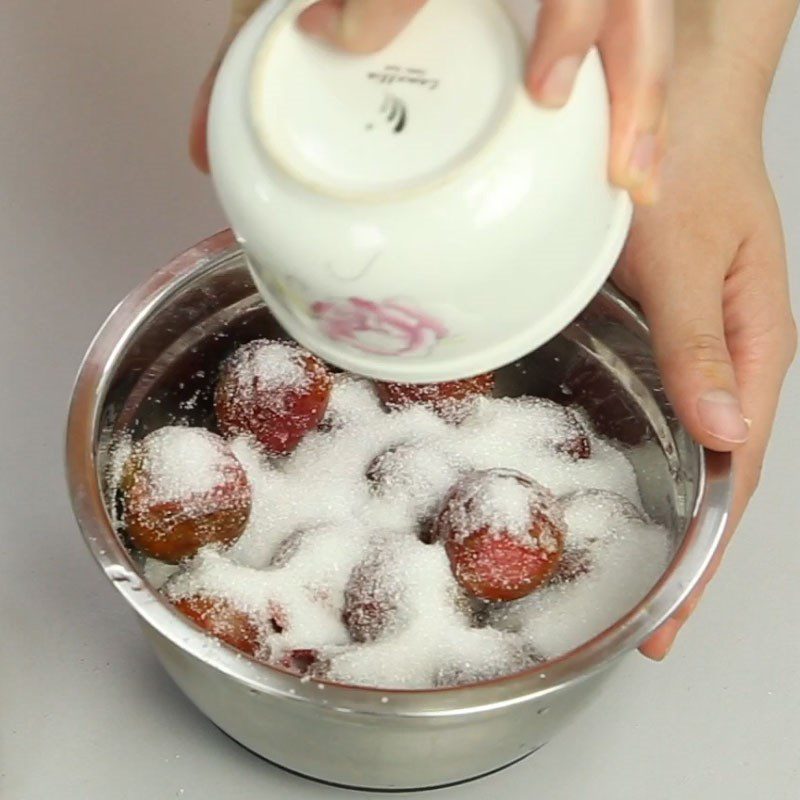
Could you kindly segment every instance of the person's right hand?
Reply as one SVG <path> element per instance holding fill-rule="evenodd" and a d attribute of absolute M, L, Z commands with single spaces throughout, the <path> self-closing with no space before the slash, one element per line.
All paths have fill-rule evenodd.
<path fill-rule="evenodd" d="M 612 102 L 612 135 L 609 171 L 612 182 L 630 191 L 635 201 L 648 204 L 655 199 L 666 137 L 665 98 L 672 51 L 672 0 L 540 0 L 542 6 L 526 72 L 526 83 L 533 98 L 544 106 L 556 108 L 566 104 L 582 61 L 591 47 L 597 44 L 602 54 Z M 360 54 L 379 51 L 401 32 L 427 0 L 318 0 L 302 12 L 298 24 L 310 35 L 342 49 Z M 198 95 L 192 120 L 190 151 L 195 164 L 204 172 L 208 171 L 206 132 L 209 98 L 222 57 L 236 34 L 262 0 L 234 0 L 231 24 L 218 55 Z"/>

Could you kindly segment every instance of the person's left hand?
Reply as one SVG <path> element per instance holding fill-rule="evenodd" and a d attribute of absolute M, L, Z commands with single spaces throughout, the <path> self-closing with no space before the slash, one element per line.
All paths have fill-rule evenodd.
<path fill-rule="evenodd" d="M 700 64 L 681 67 L 675 78 L 671 102 L 672 144 L 665 167 L 660 202 L 652 208 L 638 208 L 629 242 L 614 276 L 616 284 L 641 304 L 653 336 L 656 356 L 669 396 L 679 416 L 695 439 L 712 450 L 734 452 L 735 498 L 724 544 L 728 543 L 759 480 L 782 383 L 795 354 L 797 335 L 791 312 L 781 220 L 762 156 L 761 125 L 764 97 L 748 100 L 742 83 L 731 93 L 731 69 Z M 719 565 L 724 545 L 699 587 L 679 611 L 639 649 L 647 656 L 659 660 L 665 657 Z"/>

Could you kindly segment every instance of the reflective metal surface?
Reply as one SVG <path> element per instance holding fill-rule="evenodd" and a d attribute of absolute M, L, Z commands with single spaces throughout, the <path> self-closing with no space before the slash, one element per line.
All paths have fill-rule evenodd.
<path fill-rule="evenodd" d="M 225 231 L 182 255 L 129 295 L 112 313 L 88 350 L 75 386 L 67 431 L 67 472 L 75 513 L 92 554 L 137 614 L 162 663 L 186 695 L 221 728 L 254 752 L 301 774 L 339 784 L 380 789 L 419 788 L 451 783 L 488 773 L 537 749 L 588 702 L 615 661 L 641 643 L 685 598 L 709 564 L 720 541 L 731 497 L 730 456 L 703 452 L 678 424 L 663 392 L 649 349 L 646 326 L 634 308 L 612 289 L 605 289 L 575 324 L 543 348 L 498 373 L 498 392 L 505 395 L 534 394 L 584 406 L 598 429 L 625 450 L 634 465 L 648 513 L 673 531 L 674 559 L 658 583 L 636 608 L 599 636 L 563 658 L 521 674 L 473 686 L 431 691 L 395 692 L 307 682 L 251 660 L 209 638 L 179 615 L 140 577 L 140 566 L 112 529 L 102 480 L 110 440 L 115 432 L 129 427 L 137 436 L 179 418 L 195 424 L 209 423 L 215 366 L 238 343 L 280 331 L 257 296 L 242 257 L 230 233 Z M 180 410 L 194 397 L 191 410 Z"/>

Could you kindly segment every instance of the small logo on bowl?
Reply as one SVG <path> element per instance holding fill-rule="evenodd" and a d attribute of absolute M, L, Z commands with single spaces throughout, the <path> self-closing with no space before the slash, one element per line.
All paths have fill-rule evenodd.
<path fill-rule="evenodd" d="M 434 92 L 440 85 L 439 79 L 429 75 L 427 70 L 419 68 L 408 68 L 395 65 L 386 65 L 383 69 L 366 72 L 367 79 L 388 86 L 401 83 L 419 87 Z"/>
<path fill-rule="evenodd" d="M 387 95 L 384 99 L 380 107 L 379 113 L 382 119 L 383 123 L 388 124 L 392 131 L 396 134 L 400 133 L 406 128 L 408 120 L 408 109 L 406 103 L 401 99 L 394 95 Z M 365 126 L 367 130 L 373 130 L 375 126 L 374 123 L 369 123 Z"/>

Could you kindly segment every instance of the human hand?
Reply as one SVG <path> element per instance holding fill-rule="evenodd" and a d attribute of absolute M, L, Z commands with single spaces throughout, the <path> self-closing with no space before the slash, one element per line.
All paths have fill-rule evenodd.
<path fill-rule="evenodd" d="M 780 219 L 762 158 L 760 127 L 769 82 L 796 0 L 769 0 L 771 13 L 763 16 L 761 29 L 752 22 L 748 0 L 678 0 L 685 22 L 705 15 L 732 18 L 740 29 L 752 28 L 753 51 L 773 51 L 772 63 L 752 65 L 742 51 L 710 59 L 680 55 L 666 111 L 666 78 L 670 55 L 670 3 L 665 0 L 544 0 L 527 73 L 530 91 L 541 103 L 563 104 L 571 88 L 575 63 L 564 67 L 562 59 L 582 55 L 596 41 L 601 48 L 611 88 L 613 115 L 611 176 L 643 203 L 655 197 L 664 145 L 665 118 L 669 115 L 673 143 L 664 174 L 662 199 L 654 208 L 638 208 L 628 246 L 614 277 L 618 285 L 641 303 L 652 329 L 656 353 L 668 392 L 684 424 L 699 442 L 713 449 L 734 451 L 736 497 L 725 541 L 730 538 L 757 484 L 782 382 L 795 351 L 796 334 L 790 308 Z M 410 20 L 425 0 L 321 0 L 304 12 L 301 24 L 309 33 L 359 53 L 379 49 Z M 238 0 L 230 32 L 198 98 L 192 128 L 192 155 L 199 168 L 208 170 L 205 134 L 208 99 L 222 53 L 259 0 Z M 641 649 L 650 658 L 663 659 L 718 566 L 722 551 L 696 593 Z M 693 22 L 685 28 L 694 37 Z"/>
<path fill-rule="evenodd" d="M 724 544 L 698 588 L 678 612 L 640 648 L 643 654 L 658 661 L 666 656 L 678 632 L 698 604 L 758 482 L 783 379 L 795 353 L 796 335 L 790 305 L 781 221 L 762 157 L 761 120 L 767 88 L 748 80 L 732 56 L 711 63 L 704 58 L 677 64 L 670 98 L 671 146 L 665 165 L 660 202 L 655 207 L 637 209 L 629 242 L 614 277 L 618 285 L 641 304 L 651 328 L 657 360 L 669 395 L 682 421 L 697 441 L 712 449 L 734 452 L 735 498 Z"/>
<path fill-rule="evenodd" d="M 598 45 L 604 60 L 612 103 L 611 150 L 609 172 L 612 181 L 629 190 L 636 202 L 651 203 L 656 197 L 660 161 L 664 152 L 666 133 L 664 108 L 672 45 L 672 0 L 543 0 L 526 71 L 526 83 L 533 98 L 549 108 L 563 106 L 569 98 L 580 65 L 591 46 Z M 308 34 L 354 53 L 376 52 L 390 42 L 425 4 L 426 0 L 318 0 L 300 14 L 299 24 Z M 199 92 L 192 117 L 190 151 L 194 163 L 204 172 L 209 171 L 206 134 L 208 106 L 216 74 L 227 47 L 261 0 L 234 0 L 231 24 L 218 55 Z"/>

